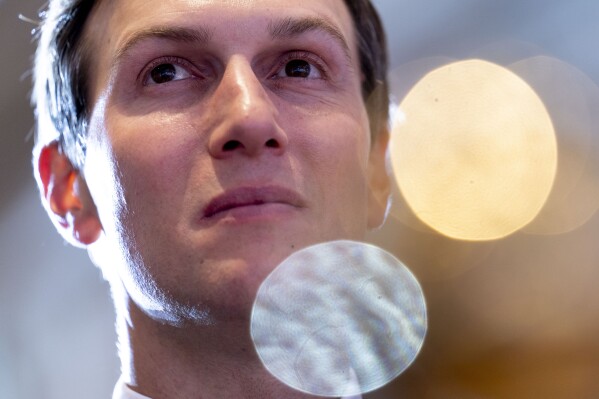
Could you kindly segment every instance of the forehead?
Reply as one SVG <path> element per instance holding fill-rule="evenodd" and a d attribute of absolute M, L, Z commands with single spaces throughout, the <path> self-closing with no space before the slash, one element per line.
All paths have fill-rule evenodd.
<path fill-rule="evenodd" d="M 242 44 L 267 36 L 268 28 L 274 23 L 288 19 L 319 19 L 340 33 L 340 38 L 345 42 L 352 56 L 356 56 L 357 50 L 352 19 L 343 0 L 171 0 L 105 0 L 99 2 L 86 24 L 85 36 L 92 49 L 92 57 L 96 57 L 99 49 L 102 56 L 118 54 L 137 33 L 156 27 L 181 27 L 211 32 L 210 38 L 217 42 L 227 41 Z"/>
<path fill-rule="evenodd" d="M 215 23 L 223 22 L 232 17 L 236 19 L 246 17 L 254 17 L 261 14 L 266 17 L 273 17 L 290 15 L 317 14 L 340 21 L 349 16 L 343 0 L 230 0 L 110 0 L 100 2 L 106 10 L 112 14 L 121 26 L 145 25 L 147 19 L 168 20 L 178 15 L 193 17 L 202 14 L 216 18 Z"/>

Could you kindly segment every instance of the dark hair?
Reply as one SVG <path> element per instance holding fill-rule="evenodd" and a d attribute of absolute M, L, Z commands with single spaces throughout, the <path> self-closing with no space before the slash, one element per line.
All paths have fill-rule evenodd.
<path fill-rule="evenodd" d="M 82 167 L 85 155 L 85 141 L 90 109 L 87 97 L 88 76 L 87 71 L 89 51 L 82 40 L 85 24 L 94 6 L 99 1 L 85 0 L 50 0 L 46 9 L 39 14 L 42 20 L 39 28 L 35 31 L 39 41 L 34 66 L 34 85 L 32 100 L 37 120 L 37 143 L 45 144 L 58 138 L 61 148 L 76 167 Z M 354 22 L 363 79 L 362 92 L 368 113 L 373 137 L 386 127 L 388 116 L 387 54 L 385 34 L 379 16 L 369 0 L 344 0 Z"/>
<path fill-rule="evenodd" d="M 389 93 L 387 75 L 388 65 L 387 42 L 383 26 L 378 14 L 370 0 L 343 0 L 349 10 L 354 23 L 360 60 L 361 72 L 363 74 L 362 93 L 369 117 L 371 136 L 376 137 L 382 130 L 387 128 L 389 113 Z"/>

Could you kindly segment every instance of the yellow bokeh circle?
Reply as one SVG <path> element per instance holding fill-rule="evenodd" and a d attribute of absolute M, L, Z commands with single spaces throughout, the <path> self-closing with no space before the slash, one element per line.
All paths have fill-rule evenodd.
<path fill-rule="evenodd" d="M 531 87 L 514 73 L 498 65 L 480 60 L 466 60 L 446 65 L 429 73 L 415 85 L 400 104 L 400 118 L 394 126 L 391 143 L 391 159 L 398 186 L 413 212 L 425 223 L 439 232 L 453 238 L 468 240 L 490 240 L 504 237 L 520 229 L 534 219 L 543 206 L 551 190 L 557 168 L 557 147 L 555 134 L 551 119 L 543 103 Z"/>

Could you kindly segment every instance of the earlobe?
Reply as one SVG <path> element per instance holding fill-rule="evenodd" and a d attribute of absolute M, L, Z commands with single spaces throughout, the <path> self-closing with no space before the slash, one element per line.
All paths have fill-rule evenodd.
<path fill-rule="evenodd" d="M 390 184 L 389 177 L 386 166 L 386 155 L 389 138 L 389 132 L 385 129 L 376 136 L 371 148 L 368 170 L 369 196 L 368 213 L 368 229 L 375 229 L 381 226 L 385 220 L 388 208 L 390 196 Z"/>
<path fill-rule="evenodd" d="M 75 246 L 84 247 L 96 241 L 101 233 L 102 227 L 98 217 L 96 208 L 83 178 L 67 157 L 61 150 L 58 142 L 53 142 L 41 148 L 38 160 L 38 182 L 43 202 L 51 219 L 63 237 Z"/>

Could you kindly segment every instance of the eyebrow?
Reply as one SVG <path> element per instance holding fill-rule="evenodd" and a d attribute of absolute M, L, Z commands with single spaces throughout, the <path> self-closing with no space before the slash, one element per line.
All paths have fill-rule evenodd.
<path fill-rule="evenodd" d="M 287 39 L 299 36 L 307 32 L 318 31 L 323 31 L 333 38 L 342 48 L 347 58 L 350 58 L 349 47 L 342 32 L 333 24 L 324 18 L 314 17 L 308 17 L 298 19 L 290 18 L 286 18 L 279 21 L 269 23 L 268 29 L 272 39 Z"/>
<path fill-rule="evenodd" d="M 159 26 L 145 29 L 133 33 L 117 51 L 113 59 L 113 65 L 118 64 L 136 45 L 145 40 L 152 39 L 164 39 L 179 42 L 200 44 L 204 44 L 210 41 L 213 35 L 212 31 L 202 27 L 198 27 L 193 29 L 182 27 Z M 349 47 L 342 33 L 335 25 L 323 18 L 311 17 L 297 19 L 288 18 L 268 23 L 268 30 L 271 37 L 274 40 L 288 39 L 300 36 L 306 32 L 321 31 L 326 33 L 334 39 L 342 48 L 346 57 L 350 59 Z"/>
<path fill-rule="evenodd" d="M 127 53 L 140 42 L 150 39 L 165 39 L 177 42 L 190 43 L 196 43 L 200 44 L 209 42 L 212 36 L 212 32 L 210 30 L 200 27 L 193 29 L 181 27 L 161 27 L 153 27 L 138 31 L 131 35 L 117 51 L 113 59 L 113 65 L 118 63 L 122 58 L 126 57 Z"/>

